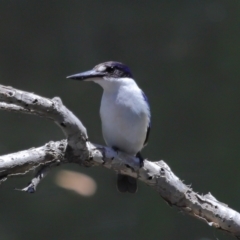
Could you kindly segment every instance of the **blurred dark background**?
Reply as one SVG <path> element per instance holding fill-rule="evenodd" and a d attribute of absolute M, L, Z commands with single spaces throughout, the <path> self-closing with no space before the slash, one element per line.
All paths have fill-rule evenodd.
<path fill-rule="evenodd" d="M 164 159 L 176 174 L 188 184 L 192 184 L 194 190 L 205 194 L 210 191 L 216 198 L 239 211 L 240 207 L 240 192 L 239 188 L 240 176 L 240 115 L 239 111 L 240 99 L 240 72 L 239 68 L 240 56 L 240 2 L 235 0 L 229 1 L 218 0 L 146 1 L 96 1 L 90 0 L 76 1 L 50 1 L 11 0 L 0 2 L 0 83 L 48 97 L 60 96 L 65 104 L 81 119 L 87 128 L 91 141 L 103 144 L 100 121 L 98 112 L 102 91 L 99 86 L 89 83 L 81 83 L 64 79 L 68 75 L 90 69 L 98 63 L 110 60 L 122 61 L 130 67 L 136 80 L 149 98 L 152 114 L 152 128 L 149 145 L 143 150 L 143 155 L 152 160 Z M 85 169 L 75 166 L 63 166 L 52 171 L 39 187 L 37 193 L 32 195 L 14 191 L 15 187 L 21 188 L 30 180 L 31 175 L 10 179 L 0 186 L 0 238 L 5 240 L 46 239 L 141 239 L 182 239 L 187 240 L 232 239 L 231 237 L 214 230 L 203 223 L 187 216 L 168 206 L 152 189 L 139 182 L 139 192 L 134 195 L 118 193 L 115 186 L 116 173 L 101 168 Z M 0 111 L 0 155 L 42 145 L 51 140 L 58 140 L 65 137 L 54 123 L 40 118 Z M 91 197 L 86 198 L 60 188 L 54 182 L 55 177 L 60 168 L 69 169 L 90 175 L 98 184 L 97 193 Z"/>

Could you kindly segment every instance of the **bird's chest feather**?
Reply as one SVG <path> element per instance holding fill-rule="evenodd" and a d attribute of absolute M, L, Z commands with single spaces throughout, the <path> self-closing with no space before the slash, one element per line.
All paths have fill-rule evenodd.
<path fill-rule="evenodd" d="M 146 110 L 145 102 L 143 101 L 141 93 L 135 92 L 134 94 L 131 92 L 126 92 L 122 93 L 108 94 L 103 94 L 100 110 L 100 114 L 102 123 L 102 129 L 104 138 L 107 144 L 111 146 L 117 147 L 122 150 L 131 153 L 136 153 L 142 149 L 144 140 L 145 140 L 148 123 L 148 118 Z"/>

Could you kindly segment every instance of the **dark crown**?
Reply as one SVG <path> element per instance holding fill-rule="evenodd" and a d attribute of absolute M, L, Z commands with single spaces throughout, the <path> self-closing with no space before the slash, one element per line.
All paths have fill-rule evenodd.
<path fill-rule="evenodd" d="M 130 70 L 127 66 L 122 63 L 118 62 L 110 61 L 109 62 L 105 62 L 97 65 L 97 66 L 94 67 L 94 71 L 95 70 L 99 72 L 102 72 L 106 74 L 105 76 L 113 77 L 117 78 L 126 77 L 132 78 L 133 77 Z"/>

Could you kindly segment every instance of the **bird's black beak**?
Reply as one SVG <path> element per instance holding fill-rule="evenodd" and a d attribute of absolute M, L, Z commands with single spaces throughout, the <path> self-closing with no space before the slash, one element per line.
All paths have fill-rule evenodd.
<path fill-rule="evenodd" d="M 92 70 L 88 71 L 72 75 L 68 76 L 67 75 L 67 79 L 81 80 L 81 81 L 88 80 L 96 80 L 98 78 L 102 78 L 105 74 L 102 72 L 98 72 L 95 70 Z"/>

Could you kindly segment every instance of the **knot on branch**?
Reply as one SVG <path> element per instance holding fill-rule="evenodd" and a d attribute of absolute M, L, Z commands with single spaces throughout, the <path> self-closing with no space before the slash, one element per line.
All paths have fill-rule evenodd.
<path fill-rule="evenodd" d="M 64 156 L 65 155 L 61 154 L 65 152 L 66 144 L 66 140 L 63 140 L 57 143 L 52 141 L 48 142 L 50 143 L 45 144 L 46 152 L 46 160 L 49 162 L 54 162 L 59 163 L 63 161 L 64 160 Z"/>
<path fill-rule="evenodd" d="M 62 101 L 60 97 L 56 96 L 57 97 L 52 98 L 52 101 L 57 104 L 62 105 L 63 105 Z"/>

